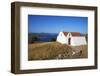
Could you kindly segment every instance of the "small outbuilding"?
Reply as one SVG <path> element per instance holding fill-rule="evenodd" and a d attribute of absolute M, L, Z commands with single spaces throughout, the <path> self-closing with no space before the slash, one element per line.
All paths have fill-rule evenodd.
<path fill-rule="evenodd" d="M 56 41 L 62 44 L 72 45 L 73 46 L 86 45 L 87 44 L 85 36 L 82 35 L 78 32 L 60 32 L 57 37 L 57 40 Z"/>

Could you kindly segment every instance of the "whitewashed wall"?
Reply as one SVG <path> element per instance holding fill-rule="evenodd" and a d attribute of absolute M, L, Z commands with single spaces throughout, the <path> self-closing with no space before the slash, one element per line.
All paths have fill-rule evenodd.
<path fill-rule="evenodd" d="M 68 40 L 61 31 L 57 37 L 57 42 L 59 42 L 63 44 L 68 44 Z"/>
<path fill-rule="evenodd" d="M 86 40 L 84 36 L 80 37 L 71 37 L 71 45 L 73 46 L 86 45 L 86 43 L 87 45 Z"/>

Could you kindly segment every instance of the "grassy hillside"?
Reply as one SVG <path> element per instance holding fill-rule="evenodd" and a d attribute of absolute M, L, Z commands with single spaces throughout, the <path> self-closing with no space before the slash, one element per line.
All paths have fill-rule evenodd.
<path fill-rule="evenodd" d="M 39 43 L 29 44 L 28 51 L 28 60 L 40 60 L 55 59 L 62 59 L 77 58 L 86 58 L 87 56 L 87 46 L 86 45 L 80 46 L 76 46 L 74 47 L 63 44 L 65 45 L 63 45 L 59 43 L 55 42 L 45 42 L 43 43 Z M 78 53 L 77 51 L 76 47 L 77 49 L 78 47 Z"/>

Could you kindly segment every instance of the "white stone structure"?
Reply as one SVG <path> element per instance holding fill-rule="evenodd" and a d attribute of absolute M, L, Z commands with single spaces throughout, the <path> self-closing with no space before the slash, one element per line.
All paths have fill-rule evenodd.
<path fill-rule="evenodd" d="M 57 37 L 57 40 L 56 41 L 62 44 L 66 44 L 74 46 L 85 45 L 87 44 L 85 36 L 81 36 L 81 34 L 77 32 L 60 32 Z"/>

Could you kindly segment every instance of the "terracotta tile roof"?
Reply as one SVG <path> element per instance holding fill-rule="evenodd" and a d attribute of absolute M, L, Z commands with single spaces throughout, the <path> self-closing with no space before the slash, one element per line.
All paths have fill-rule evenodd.
<path fill-rule="evenodd" d="M 78 32 L 71 32 L 72 36 L 80 36 L 82 35 Z"/>
<path fill-rule="evenodd" d="M 80 36 L 82 35 L 78 32 L 70 32 L 73 37 L 74 36 Z M 66 37 L 69 32 L 63 32 Z"/>
<path fill-rule="evenodd" d="M 68 33 L 69 32 L 63 32 L 66 37 Z"/>

